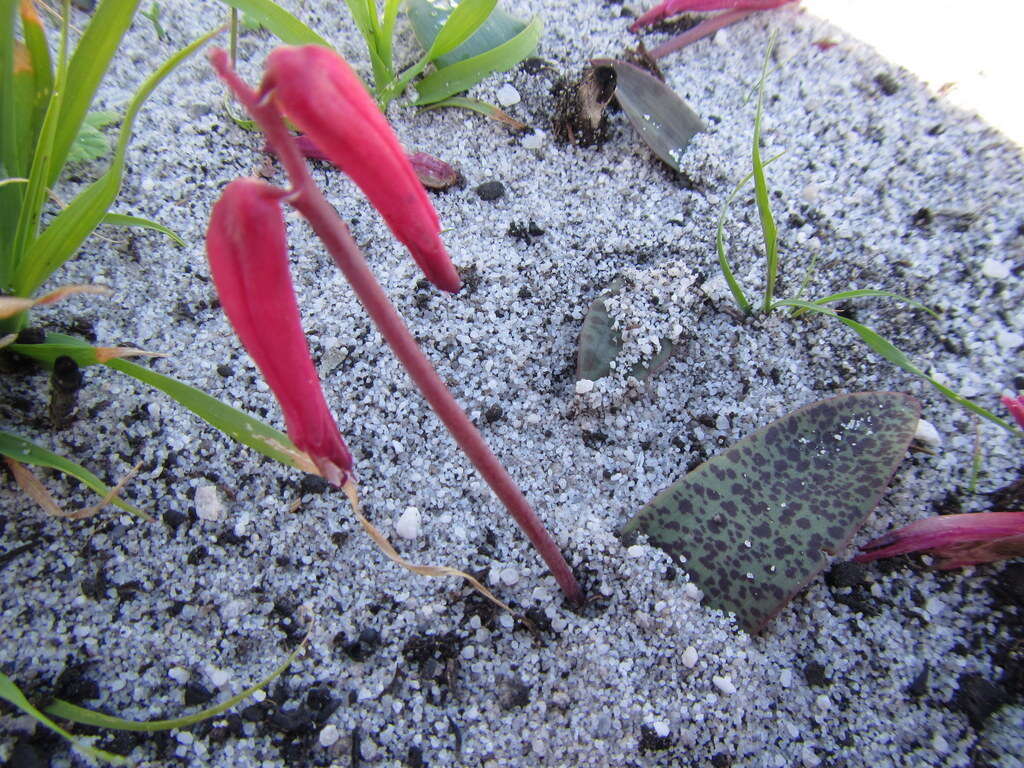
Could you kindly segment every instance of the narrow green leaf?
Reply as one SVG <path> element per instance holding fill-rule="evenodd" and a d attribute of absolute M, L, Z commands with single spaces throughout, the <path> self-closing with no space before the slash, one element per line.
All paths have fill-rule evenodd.
<path fill-rule="evenodd" d="M 401 0 L 385 0 L 385 5 L 379 33 L 377 46 L 379 55 L 389 72 L 393 72 L 393 42 L 394 28 L 401 3 Z"/>
<path fill-rule="evenodd" d="M 178 245 L 182 247 L 186 246 L 185 241 L 173 231 L 163 225 L 146 218 L 114 213 L 107 213 L 103 218 L 101 223 L 108 225 L 128 227 L 136 227 L 154 230 L 165 235 Z"/>
<path fill-rule="evenodd" d="M 38 134 L 52 91 L 54 82 L 53 65 L 44 26 L 32 3 L 26 3 L 21 6 L 21 14 L 24 43 L 31 63 L 34 80 L 34 92 L 32 110 L 33 116 L 32 137 Z"/>
<path fill-rule="evenodd" d="M 61 356 L 69 356 L 80 368 L 100 364 L 97 358 L 95 348 L 78 338 L 63 334 L 47 333 L 45 343 L 35 344 L 12 344 L 5 348 L 14 353 L 33 359 L 48 368 L 52 368 L 56 359 Z"/>
<path fill-rule="evenodd" d="M 317 44 L 329 48 L 333 48 L 328 42 L 296 17 L 271 0 L 223 0 L 226 4 L 242 12 L 251 20 L 264 27 L 285 43 L 291 45 Z"/>
<path fill-rule="evenodd" d="M 95 475 L 83 467 L 40 446 L 12 433 L 0 431 L 0 453 L 22 463 L 54 469 L 64 474 L 74 477 L 102 497 L 112 490 Z M 110 502 L 123 510 L 144 518 L 149 518 L 140 510 L 116 496 Z"/>
<path fill-rule="evenodd" d="M 35 240 L 13 279 L 15 295 L 28 296 L 56 269 L 75 253 L 88 236 L 102 220 L 119 192 L 124 169 L 124 158 L 131 135 L 135 117 L 150 94 L 178 65 L 223 30 L 217 29 L 200 38 L 173 55 L 152 75 L 143 84 L 133 98 L 123 119 L 118 141 L 110 167 L 104 175 L 90 185 L 53 219 L 45 231 Z"/>
<path fill-rule="evenodd" d="M 483 23 L 468 39 L 451 51 L 437 58 L 435 64 L 439 69 L 490 51 L 513 39 L 527 27 L 526 22 L 511 16 L 497 5 Z M 407 7 L 407 15 L 418 43 L 424 51 L 428 51 L 432 46 L 438 34 L 453 11 L 451 3 L 446 0 L 409 0 Z"/>
<path fill-rule="evenodd" d="M 496 121 L 504 123 L 518 131 L 530 130 L 528 125 L 514 118 L 497 106 L 479 99 L 456 96 L 422 107 L 422 111 L 428 111 L 445 108 L 459 108 L 474 111 Z"/>
<path fill-rule="evenodd" d="M 906 371 L 927 381 L 946 398 L 997 425 L 1018 437 L 1024 437 L 1024 433 L 993 413 L 964 397 L 932 377 L 918 367 L 900 350 L 871 328 L 838 314 L 831 308 L 815 303 L 790 299 L 775 302 L 775 306 L 790 306 L 799 307 L 812 312 L 829 315 L 851 328 L 875 352 L 890 362 Z"/>
<path fill-rule="evenodd" d="M 922 303 L 905 296 L 888 291 L 872 289 L 858 289 L 836 293 L 816 300 L 810 303 L 821 305 L 862 297 L 886 297 L 906 303 L 916 308 L 927 312 L 937 319 L 941 319 L 938 313 Z M 801 314 L 804 310 L 799 308 L 794 312 L 794 316 Z"/>
<path fill-rule="evenodd" d="M 765 55 L 759 87 L 752 145 L 752 159 L 756 202 L 761 224 L 767 260 L 766 273 L 766 287 L 763 304 L 763 310 L 768 313 L 772 305 L 778 270 L 778 238 L 777 229 L 771 209 L 769 191 L 767 185 L 760 153 L 761 127 L 763 112 L 764 93 L 769 61 L 775 38 L 774 32 Z"/>
<path fill-rule="evenodd" d="M 54 158 L 54 147 L 61 127 L 59 121 L 67 85 L 68 71 L 67 61 L 69 1 L 64 1 L 64 20 L 62 24 L 56 77 L 52 96 L 48 105 L 34 150 L 28 184 L 23 198 L 11 251 L 13 273 L 11 277 L 17 284 L 17 274 L 25 260 L 26 252 L 37 238 L 39 221 L 51 182 L 49 178 Z"/>
<path fill-rule="evenodd" d="M 135 721 L 92 711 L 63 700 L 57 699 L 45 709 L 46 713 L 52 716 L 80 724 L 109 729 L 140 732 L 152 732 L 187 728 L 202 721 L 219 715 L 235 706 L 259 690 L 264 689 L 284 673 L 305 646 L 305 639 L 282 663 L 263 679 L 236 695 L 218 704 L 191 715 L 178 718 L 148 721 Z"/>
<path fill-rule="evenodd" d="M 471 35 L 475 33 L 490 15 L 496 5 L 496 0 L 461 0 L 450 14 L 437 34 L 427 53 L 429 60 L 435 60 L 450 52 L 467 40 Z"/>
<path fill-rule="evenodd" d="M 542 23 L 539 18 L 534 18 L 523 31 L 507 42 L 482 54 L 439 69 L 419 82 L 416 86 L 419 95 L 415 103 L 420 106 L 442 100 L 471 87 L 493 72 L 508 70 L 533 53 L 539 40 L 542 29 Z"/>
<path fill-rule="evenodd" d="M 704 593 L 710 606 L 735 612 L 738 622 L 751 634 L 760 631 L 827 563 L 826 553 L 836 554 L 846 547 L 871 510 L 876 506 L 906 451 L 917 427 L 921 404 L 904 393 L 869 392 L 843 395 L 807 405 L 747 437 L 698 467 L 649 503 L 625 526 L 624 533 L 646 533 L 650 541 L 680 562 Z"/>
<path fill-rule="evenodd" d="M 92 13 L 90 22 L 83 34 L 71 58 L 67 78 L 67 87 L 62 100 L 58 126 L 53 145 L 52 161 L 46 181 L 48 186 L 52 186 L 61 172 L 72 144 L 78 133 L 101 82 L 120 43 L 135 14 L 139 0 L 101 0 Z"/>
<path fill-rule="evenodd" d="M 197 389 L 172 378 L 122 359 L 115 359 L 104 364 L 163 392 L 211 425 L 235 440 L 272 459 L 291 467 L 306 470 L 299 459 L 305 455 L 299 452 L 285 434 Z"/>
<path fill-rule="evenodd" d="M 728 259 L 724 235 L 724 226 L 729 207 L 739 193 L 754 176 L 753 170 L 745 176 L 734 188 L 721 209 L 717 226 L 716 243 L 716 248 L 720 266 L 724 277 L 737 304 L 743 313 L 748 314 L 752 311 L 752 307 L 735 277 Z M 766 167 L 782 156 L 780 152 L 762 165 Z"/>
<path fill-rule="evenodd" d="M 0 0 L 0 168 L 3 176 L 14 176 L 25 175 L 14 170 L 23 164 L 19 151 L 17 122 L 19 118 L 15 102 L 14 76 L 15 34 L 18 0 Z M 14 270 L 13 242 L 25 189 L 16 183 L 0 187 L 0 293 L 10 293 L 10 278 Z"/>
<path fill-rule="evenodd" d="M 62 728 L 32 705 L 20 690 L 7 675 L 0 673 L 0 698 L 2 698 L 47 728 L 58 734 L 71 743 L 74 749 L 87 756 L 116 765 L 125 765 L 129 763 L 126 758 L 94 747 L 77 739 L 70 733 Z"/>

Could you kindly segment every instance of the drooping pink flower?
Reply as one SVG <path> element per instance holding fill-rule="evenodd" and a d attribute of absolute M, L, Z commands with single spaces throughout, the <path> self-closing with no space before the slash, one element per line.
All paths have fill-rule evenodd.
<path fill-rule="evenodd" d="M 325 479 L 340 487 L 353 471 L 353 460 L 326 402 L 303 330 L 290 274 L 285 225 L 279 202 L 285 192 L 253 177 L 231 181 L 212 210 L 206 242 L 211 273 L 225 314 L 280 404 L 289 437 L 298 449 L 308 454 Z"/>
<path fill-rule="evenodd" d="M 742 10 L 751 11 L 771 9 L 796 0 L 666 0 L 640 16 L 630 27 L 630 31 L 636 32 L 643 27 L 648 26 L 675 15 L 687 12 L 706 12 L 720 10 Z"/>
<path fill-rule="evenodd" d="M 936 566 L 943 570 L 996 561 L 1024 555 L 1024 511 L 1007 511 L 937 516 L 920 520 L 869 542 L 862 547 L 862 552 L 853 559 L 858 563 L 910 553 L 927 553 L 940 559 Z"/>
<path fill-rule="evenodd" d="M 260 91 L 261 97 L 270 99 L 337 166 L 355 182 L 382 216 L 393 233 L 408 249 L 429 280 L 443 290 L 457 292 L 462 284 L 440 238 L 440 223 L 433 207 L 391 127 L 358 77 L 338 54 L 321 46 L 281 46 L 270 53 Z"/>
<path fill-rule="evenodd" d="M 1007 408 L 1014 419 L 1019 426 L 1024 430 L 1024 395 L 1019 395 L 1015 398 L 1004 394 L 1001 399 L 1002 404 Z"/>

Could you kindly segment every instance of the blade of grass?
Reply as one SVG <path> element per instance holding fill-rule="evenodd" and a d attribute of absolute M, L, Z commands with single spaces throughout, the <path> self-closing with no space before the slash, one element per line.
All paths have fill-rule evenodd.
<path fill-rule="evenodd" d="M 46 182 L 48 186 L 52 186 L 60 173 L 72 143 L 77 135 L 97 90 L 126 31 L 133 19 L 140 0 L 101 0 L 92 13 L 91 21 L 85 30 L 72 56 L 68 67 L 67 84 L 61 105 L 58 126 L 53 145 L 52 160 Z"/>
<path fill-rule="evenodd" d="M 775 302 L 775 306 L 789 306 L 800 307 L 809 311 L 831 316 L 850 328 L 875 352 L 890 362 L 904 370 L 929 382 L 936 390 L 955 403 L 997 425 L 1018 437 L 1024 437 L 1024 433 L 996 415 L 959 394 L 929 375 L 917 366 L 898 348 L 871 328 L 838 314 L 831 308 L 814 303 L 790 299 Z"/>
<path fill-rule="evenodd" d="M 36 135 L 41 125 L 54 83 L 53 65 L 44 26 L 32 3 L 22 3 L 21 8 L 22 29 L 24 42 L 29 55 L 34 79 L 34 92 L 32 112 L 33 116 L 32 136 Z"/>
<path fill-rule="evenodd" d="M 178 235 L 170 229 L 159 223 L 145 218 L 122 214 L 112 213 L 107 213 L 103 218 L 101 223 L 108 225 L 126 227 L 136 227 L 154 230 L 165 235 L 178 245 L 182 247 L 186 246 L 185 241 Z"/>
<path fill-rule="evenodd" d="M 131 137 L 135 117 L 150 94 L 178 65 L 223 30 L 219 27 L 172 55 L 137 91 L 128 108 L 121 126 L 117 145 L 108 171 L 83 191 L 59 214 L 55 217 L 45 231 L 36 239 L 23 259 L 13 280 L 16 295 L 29 296 L 56 269 L 75 253 L 88 236 L 102 220 L 119 192 L 123 175 L 127 145 Z"/>
<path fill-rule="evenodd" d="M 442 100 L 471 87 L 493 72 L 511 69 L 535 50 L 542 30 L 542 23 L 539 18 L 534 18 L 524 30 L 507 42 L 485 53 L 448 66 L 434 72 L 416 85 L 418 96 L 414 104 L 421 106 Z"/>
<path fill-rule="evenodd" d="M 752 144 L 752 160 L 756 202 L 761 224 L 766 254 L 766 286 L 763 304 L 763 311 L 768 314 L 771 310 L 778 269 L 778 244 L 777 229 L 770 205 L 770 199 L 760 153 L 761 125 L 763 113 L 764 92 L 771 52 L 776 39 L 773 32 L 764 59 L 759 86 Z"/>
<path fill-rule="evenodd" d="M 385 6 L 380 28 L 378 43 L 378 52 L 389 72 L 394 72 L 393 55 L 393 42 L 394 28 L 401 3 L 401 0 L 385 0 Z"/>
<path fill-rule="evenodd" d="M 884 290 L 868 289 L 858 289 L 833 294 L 813 301 L 811 303 L 823 306 L 827 304 L 860 297 L 885 297 L 900 301 L 927 312 L 937 319 L 941 319 L 939 314 L 924 304 L 905 296 Z M 800 308 L 795 308 L 791 316 L 796 317 L 808 310 Z M 778 306 L 777 302 L 773 307 Z"/>
<path fill-rule="evenodd" d="M 0 673 L 0 697 L 44 726 L 69 741 L 74 749 L 86 756 L 116 765 L 128 765 L 128 760 L 124 757 L 99 749 L 79 740 L 73 735 L 58 725 L 32 705 L 20 690 L 7 675 Z"/>
<path fill-rule="evenodd" d="M 736 185 L 723 205 L 720 214 L 717 227 L 716 246 L 719 262 L 723 275 L 738 306 L 746 315 L 751 313 L 752 307 L 735 277 L 728 260 L 724 236 L 724 226 L 729 207 L 739 193 L 751 180 L 755 176 L 752 170 Z M 784 152 L 780 152 L 763 164 L 762 168 L 766 167 L 781 157 Z"/>
<path fill-rule="evenodd" d="M 516 130 L 523 131 L 530 130 L 528 125 L 514 118 L 497 106 L 478 99 L 456 96 L 422 107 L 422 111 L 429 111 L 444 108 L 461 108 L 477 112 L 496 121 L 504 123 Z"/>
<path fill-rule="evenodd" d="M 12 433 L 0 431 L 0 453 L 22 463 L 53 469 L 75 478 L 102 497 L 106 496 L 112 490 L 94 474 L 80 465 Z M 134 506 L 115 496 L 110 501 L 123 510 L 145 519 L 150 517 Z"/>
<path fill-rule="evenodd" d="M 333 48 L 327 41 L 296 17 L 271 0 L 223 0 L 227 5 L 242 12 L 251 19 L 267 29 L 285 43 L 291 45 L 315 44 Z"/>
<path fill-rule="evenodd" d="M 12 276 L 16 284 L 18 271 L 25 259 L 26 252 L 37 236 L 40 216 L 50 187 L 49 179 L 59 128 L 59 118 L 63 111 L 62 104 L 66 88 L 68 73 L 67 65 L 69 0 L 64 0 L 64 21 L 62 25 L 56 77 L 52 96 L 48 105 L 33 156 L 28 183 L 22 203 L 11 251 Z"/>
<path fill-rule="evenodd" d="M 235 706 L 256 692 L 265 688 L 283 674 L 305 647 L 307 636 L 295 650 L 267 676 L 238 694 L 218 704 L 191 715 L 178 718 L 148 721 L 135 721 L 92 711 L 75 705 L 59 698 L 45 708 L 45 712 L 52 716 L 80 724 L 109 729 L 140 732 L 152 732 L 187 728 L 202 721 L 219 715 Z"/>

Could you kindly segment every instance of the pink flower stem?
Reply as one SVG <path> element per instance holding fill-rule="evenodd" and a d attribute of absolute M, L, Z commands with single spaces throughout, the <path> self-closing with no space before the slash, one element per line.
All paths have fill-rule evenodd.
<path fill-rule="evenodd" d="M 291 180 L 292 190 L 285 199 L 305 217 L 349 282 L 363 306 L 418 388 L 459 445 L 538 551 L 567 597 L 576 604 L 583 603 L 583 592 L 557 546 L 517 486 L 442 381 L 380 286 L 344 222 L 316 185 L 296 144 L 268 95 L 262 99 L 238 77 L 230 67 L 223 51 L 214 51 L 211 56 L 214 67 L 260 126 Z"/>
<path fill-rule="evenodd" d="M 648 52 L 651 59 L 656 60 L 712 34 L 722 28 L 739 21 L 756 12 L 759 8 L 738 8 L 728 10 L 705 20 L 696 26 L 658 46 Z"/>

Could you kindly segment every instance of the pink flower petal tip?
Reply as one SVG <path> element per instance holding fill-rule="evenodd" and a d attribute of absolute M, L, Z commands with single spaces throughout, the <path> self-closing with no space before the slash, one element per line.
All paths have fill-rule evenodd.
<path fill-rule="evenodd" d="M 443 290 L 455 293 L 461 288 L 461 280 L 440 238 L 440 224 L 436 213 L 394 132 L 359 78 L 338 54 L 321 46 L 281 46 L 270 53 L 260 91 L 262 96 L 272 98 L 281 111 L 323 152 L 325 156 L 355 182 L 382 216 L 396 238 L 405 245 L 428 279 Z"/>

